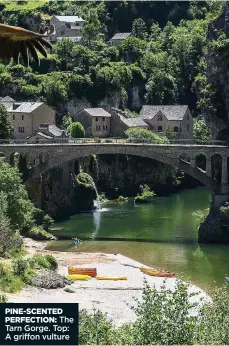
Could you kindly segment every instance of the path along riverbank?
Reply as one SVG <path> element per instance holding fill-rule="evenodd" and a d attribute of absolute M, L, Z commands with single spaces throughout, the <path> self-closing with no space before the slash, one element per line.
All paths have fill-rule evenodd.
<path fill-rule="evenodd" d="M 128 281 L 101 281 L 94 278 L 88 281 L 75 281 L 70 287 L 75 293 L 67 292 L 62 288 L 52 290 L 38 288 L 29 286 L 18 293 L 8 295 L 9 302 L 48 303 L 60 302 L 63 303 L 78 302 L 80 305 L 80 309 L 85 309 L 89 312 L 93 312 L 94 308 L 106 313 L 114 321 L 116 325 L 120 325 L 125 322 L 129 322 L 134 321 L 135 315 L 130 306 L 134 304 L 134 298 L 141 298 L 144 281 L 145 277 L 149 285 L 159 290 L 164 281 L 167 288 L 173 289 L 176 284 L 176 278 L 167 278 L 153 277 L 145 275 L 139 270 L 142 264 L 127 257 L 117 254 L 93 253 L 78 253 L 64 252 L 48 251 L 44 249 L 45 243 L 41 242 L 37 242 L 30 239 L 26 239 L 25 243 L 29 257 L 36 253 L 44 254 L 51 253 L 58 260 L 58 273 L 62 275 L 67 275 L 67 270 L 68 266 L 91 267 L 96 267 L 98 276 L 128 276 Z M 201 305 L 203 301 L 209 301 L 210 297 L 203 290 L 196 286 L 190 284 L 188 289 L 190 293 L 194 292 L 199 294 L 189 299 L 200 303 Z"/>

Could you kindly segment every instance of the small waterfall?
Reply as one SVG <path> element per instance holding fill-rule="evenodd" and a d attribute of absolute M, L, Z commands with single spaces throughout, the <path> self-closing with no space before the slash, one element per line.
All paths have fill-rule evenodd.
<path fill-rule="evenodd" d="M 97 209 L 101 209 L 101 207 L 99 197 L 98 191 L 94 182 L 94 187 L 96 194 L 96 200 L 94 200 L 94 207 Z"/>

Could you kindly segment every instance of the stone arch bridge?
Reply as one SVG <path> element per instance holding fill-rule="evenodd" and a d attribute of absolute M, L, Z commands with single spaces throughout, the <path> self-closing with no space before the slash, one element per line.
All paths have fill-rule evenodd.
<path fill-rule="evenodd" d="M 88 141 L 77 142 L 34 144 L 25 143 L 17 144 L 0 144 L 0 156 L 4 157 L 6 162 L 16 166 L 20 155 L 26 157 L 27 164 L 30 169 L 29 179 L 34 179 L 39 178 L 42 174 L 48 170 L 59 166 L 71 160 L 95 154 L 99 155 L 104 154 L 119 154 L 139 156 L 150 158 L 156 160 L 180 170 L 196 179 L 205 186 L 212 189 L 213 193 L 212 206 L 218 206 L 223 202 L 229 199 L 229 178 L 228 174 L 229 162 L 229 148 L 225 145 L 199 145 L 193 144 L 189 145 L 179 144 L 161 144 L 119 143 L 92 143 Z"/>

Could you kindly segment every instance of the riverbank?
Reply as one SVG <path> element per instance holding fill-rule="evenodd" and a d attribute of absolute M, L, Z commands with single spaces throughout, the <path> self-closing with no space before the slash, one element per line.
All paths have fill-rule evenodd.
<path fill-rule="evenodd" d="M 80 304 L 80 309 L 85 309 L 89 312 L 93 312 L 94 308 L 106 313 L 114 321 L 116 325 L 120 325 L 125 322 L 129 322 L 134 321 L 135 315 L 130 306 L 134 304 L 134 298 L 141 298 L 144 281 L 145 278 L 150 285 L 159 290 L 164 281 L 168 289 L 174 289 L 177 279 L 173 278 L 163 278 L 147 276 L 142 273 L 139 269 L 143 264 L 120 254 L 92 253 L 87 253 L 77 252 L 79 253 L 54 251 L 44 250 L 45 243 L 26 239 L 25 244 L 27 251 L 29 257 L 36 253 L 45 254 L 50 253 L 58 260 L 58 273 L 62 275 L 67 275 L 67 267 L 72 265 L 92 267 L 96 267 L 99 276 L 128 276 L 128 281 L 99 281 L 94 278 L 88 281 L 76 281 L 68 287 L 75 292 L 73 293 L 66 292 L 62 287 L 54 290 L 42 289 L 30 286 L 27 287 L 18 293 L 7 295 L 10 302 L 18 302 L 37 303 L 42 301 L 44 303 L 64 302 L 68 303 L 77 302 Z M 196 301 L 201 304 L 201 299 L 210 300 L 210 297 L 202 290 L 198 287 L 190 284 L 188 289 L 189 293 L 196 293 L 197 295 L 189 299 L 192 301 Z"/>

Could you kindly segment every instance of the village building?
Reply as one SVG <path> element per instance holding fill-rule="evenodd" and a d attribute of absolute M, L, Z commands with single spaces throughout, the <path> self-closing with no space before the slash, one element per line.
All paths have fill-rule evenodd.
<path fill-rule="evenodd" d="M 61 40 L 67 38 L 71 39 L 74 43 L 80 43 L 82 39 L 82 35 L 81 31 L 84 23 L 84 21 L 81 17 L 75 16 L 55 16 L 55 15 L 50 19 L 50 24 L 53 24 L 55 28 L 55 34 L 49 37 L 51 42 L 56 42 Z"/>
<path fill-rule="evenodd" d="M 121 43 L 127 38 L 131 36 L 133 34 L 130 32 L 126 33 L 116 33 L 108 42 L 109 45 L 117 45 Z"/>
<path fill-rule="evenodd" d="M 13 129 L 12 137 L 15 139 L 24 139 L 29 136 L 33 133 L 38 130 L 41 124 L 46 124 L 55 125 L 56 121 L 56 112 L 50 107 L 43 102 L 18 102 L 11 98 L 7 96 L 0 99 L 0 103 L 4 105 L 11 120 L 12 125 Z"/>
<path fill-rule="evenodd" d="M 86 137 L 106 137 L 110 135 L 110 132 L 111 114 L 106 111 L 102 108 L 88 108 L 80 111 L 75 115 L 74 120 L 80 122 L 83 126 L 85 130 L 85 133 Z"/>
<path fill-rule="evenodd" d="M 111 108 L 110 113 L 111 111 L 111 134 L 114 136 L 118 137 L 122 137 L 125 135 L 125 131 L 130 128 L 136 127 L 138 128 L 142 128 L 147 130 L 149 129 L 149 125 L 143 121 L 140 117 L 127 117 L 127 114 L 123 111 L 119 109 L 115 108 Z"/>
<path fill-rule="evenodd" d="M 37 143 L 47 141 L 57 142 L 64 141 L 68 140 L 69 137 L 67 133 L 63 130 L 59 128 L 55 125 L 46 124 L 42 124 L 38 127 L 40 128 L 32 134 L 26 138 L 29 141 L 27 142 Z"/>
<path fill-rule="evenodd" d="M 176 134 L 176 138 L 183 139 L 193 139 L 193 120 L 189 109 L 187 105 L 165 105 L 167 106 L 161 105 L 144 105 L 140 112 L 140 117 L 143 121 L 149 125 L 149 129 L 153 132 L 162 135 L 166 136 L 168 131 L 172 132 Z"/>

